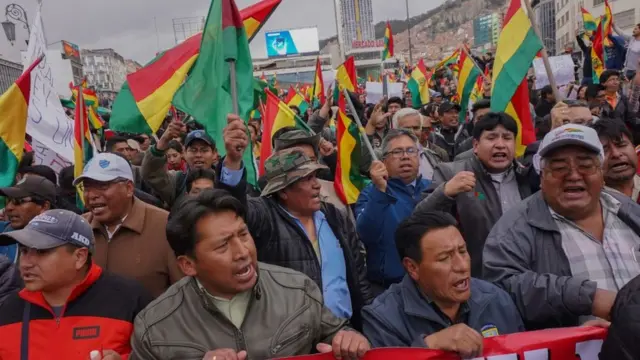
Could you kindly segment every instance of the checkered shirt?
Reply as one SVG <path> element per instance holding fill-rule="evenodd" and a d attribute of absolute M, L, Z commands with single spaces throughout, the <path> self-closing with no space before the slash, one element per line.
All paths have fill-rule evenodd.
<path fill-rule="evenodd" d="M 614 291 L 618 291 L 629 281 L 640 274 L 640 255 L 639 251 L 640 237 L 617 216 L 621 204 L 612 196 L 603 192 L 600 198 L 603 211 L 604 223 L 604 232 L 602 243 L 572 221 L 565 218 L 555 212 L 550 208 L 551 213 L 561 233 L 563 249 L 569 261 L 573 277 L 588 279 L 596 282 L 598 288 Z"/>

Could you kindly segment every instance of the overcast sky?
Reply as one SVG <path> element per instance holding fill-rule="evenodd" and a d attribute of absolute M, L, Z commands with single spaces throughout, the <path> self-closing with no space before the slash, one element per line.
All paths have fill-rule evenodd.
<path fill-rule="evenodd" d="M 144 64 L 150 60 L 158 50 L 173 47 L 175 43 L 172 19 L 185 17 L 206 16 L 210 2 L 209 0 L 79 0 L 43 0 L 43 16 L 47 39 L 50 44 L 63 39 L 77 44 L 82 48 L 112 48 L 126 58 L 132 58 Z M 334 9 L 334 0 L 284 0 L 252 43 L 252 52 L 257 56 L 264 56 L 264 31 L 311 26 L 318 26 L 320 39 L 335 35 L 336 31 Z M 402 0 L 372 0 L 374 9 L 374 22 L 390 19 L 406 18 L 406 9 Z M 19 26 L 16 31 L 19 39 L 12 47 L 8 42 L 4 34 L 0 33 L 0 57 L 19 62 L 19 50 L 25 50 L 26 30 Z M 445 0 L 409 0 L 410 14 L 413 16 L 424 12 L 443 2 Z M 1 9 L 11 2 L 17 2 L 26 8 L 31 22 L 35 16 L 36 0 L 0 0 Z M 235 0 L 240 10 L 258 0 Z"/>

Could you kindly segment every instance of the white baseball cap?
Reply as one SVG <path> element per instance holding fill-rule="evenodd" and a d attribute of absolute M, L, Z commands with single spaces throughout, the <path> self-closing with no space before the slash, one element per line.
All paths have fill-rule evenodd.
<path fill-rule="evenodd" d="M 552 130 L 545 136 L 541 143 L 538 151 L 534 158 L 534 165 L 537 172 L 540 172 L 540 160 L 556 149 L 568 146 L 578 146 L 596 153 L 600 158 L 602 163 L 604 160 L 604 150 L 597 133 L 594 129 L 583 125 L 573 124 L 567 124 Z"/>
<path fill-rule="evenodd" d="M 73 185 L 76 186 L 83 181 L 87 179 L 103 182 L 107 182 L 119 179 L 125 179 L 134 182 L 131 166 L 125 159 L 117 155 L 109 153 L 99 153 L 92 158 L 85 166 L 82 174 L 73 181 Z"/>

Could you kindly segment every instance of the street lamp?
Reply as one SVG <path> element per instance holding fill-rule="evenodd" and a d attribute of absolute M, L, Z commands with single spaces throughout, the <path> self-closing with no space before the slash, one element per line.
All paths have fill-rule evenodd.
<path fill-rule="evenodd" d="M 30 34 L 30 29 L 26 10 L 21 6 L 17 4 L 13 3 L 6 6 L 5 12 L 6 20 L 1 23 L 6 36 L 9 42 L 13 45 L 16 39 L 16 24 L 9 19 L 22 23 L 24 28 L 27 30 L 28 34 Z"/>

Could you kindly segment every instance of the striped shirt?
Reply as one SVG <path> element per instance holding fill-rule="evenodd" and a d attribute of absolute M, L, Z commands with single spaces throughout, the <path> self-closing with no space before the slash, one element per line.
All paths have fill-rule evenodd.
<path fill-rule="evenodd" d="M 617 292 L 629 281 L 640 274 L 640 255 L 639 251 L 640 237 L 617 216 L 621 203 L 610 195 L 603 192 L 600 198 L 603 213 L 604 225 L 603 241 L 600 241 L 571 221 L 556 213 L 550 208 L 551 213 L 561 233 L 563 249 L 569 261 L 572 275 L 579 278 L 588 279 L 596 282 L 598 288 L 609 290 Z"/>

